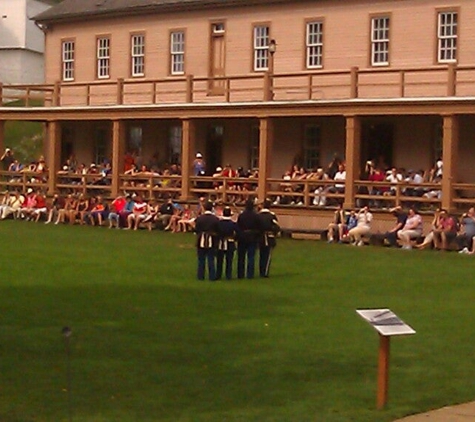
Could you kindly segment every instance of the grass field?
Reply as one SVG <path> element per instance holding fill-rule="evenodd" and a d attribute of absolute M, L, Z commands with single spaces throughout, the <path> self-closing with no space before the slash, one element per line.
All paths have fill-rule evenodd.
<path fill-rule="evenodd" d="M 195 281 L 194 235 L 139 231 L 130 232 L 87 227 L 52 226 L 14 221 L 0 223 L 1 248 L 0 259 L 0 422 L 55 422 L 72 420 L 83 422 L 125 421 L 194 422 L 382 422 L 434 408 L 475 399 L 475 323 L 474 257 L 429 251 L 415 252 L 368 247 L 354 248 L 309 241 L 281 240 L 275 252 L 271 279 L 212 283 Z M 356 314 L 355 308 L 389 307 L 416 329 L 417 335 L 392 339 L 389 402 L 387 410 L 376 411 L 377 333 Z M 70 361 L 72 389 L 68 391 L 66 347 L 60 330 L 66 325 L 72 328 Z"/>

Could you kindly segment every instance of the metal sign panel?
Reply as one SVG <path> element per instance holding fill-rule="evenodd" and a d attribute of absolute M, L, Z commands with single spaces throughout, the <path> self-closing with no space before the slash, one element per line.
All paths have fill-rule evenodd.
<path fill-rule="evenodd" d="M 380 334 L 384 336 L 409 335 L 417 333 L 414 329 L 405 323 L 392 311 L 386 308 L 387 309 L 364 309 L 356 310 L 357 313 L 372 326 Z"/>

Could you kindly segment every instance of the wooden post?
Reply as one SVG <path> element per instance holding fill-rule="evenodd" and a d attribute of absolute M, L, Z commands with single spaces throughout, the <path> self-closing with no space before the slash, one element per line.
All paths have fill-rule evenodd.
<path fill-rule="evenodd" d="M 120 175 L 124 172 L 123 159 L 125 152 L 125 130 L 126 126 L 124 120 L 113 120 L 112 125 L 112 170 L 111 193 L 113 197 L 118 197 L 120 190 Z"/>
<path fill-rule="evenodd" d="M 47 158 L 49 167 L 48 170 L 48 194 L 52 195 L 56 192 L 57 178 L 57 174 L 59 170 L 60 166 L 61 150 L 61 127 L 59 121 L 48 121 L 48 127 L 47 148 L 48 154 Z"/>
<path fill-rule="evenodd" d="M 124 96 L 124 79 L 122 78 L 118 78 L 117 81 L 117 97 L 116 102 L 117 100 L 117 105 L 121 105 L 123 104 Z"/>
<path fill-rule="evenodd" d="M 267 192 L 267 180 L 270 175 L 270 159 L 272 151 L 274 125 L 272 119 L 267 117 L 268 118 L 261 118 L 259 128 L 259 162 L 258 185 L 257 189 L 258 199 L 259 202 L 263 202 L 266 198 Z"/>
<path fill-rule="evenodd" d="M 187 75 L 186 78 L 186 102 L 189 103 L 193 103 L 193 75 Z"/>
<path fill-rule="evenodd" d="M 3 154 L 5 150 L 6 146 L 5 145 L 5 120 L 0 120 L 0 153 Z M 3 168 L 0 168 L 0 170 L 3 170 Z"/>
<path fill-rule="evenodd" d="M 377 408 L 382 409 L 386 406 L 388 397 L 389 375 L 390 344 L 390 337 L 379 334 L 380 343 L 379 345 L 378 368 L 378 375 Z"/>
<path fill-rule="evenodd" d="M 346 116 L 346 151 L 345 155 L 346 163 L 346 169 L 345 192 L 344 207 L 350 209 L 355 208 L 355 198 L 356 190 L 354 181 L 360 178 L 360 160 L 361 138 L 361 121 L 359 116 Z"/>
<path fill-rule="evenodd" d="M 272 78 L 269 72 L 265 72 L 264 75 L 264 101 L 271 101 L 272 99 L 273 90 L 272 85 Z"/>
<path fill-rule="evenodd" d="M 358 98 L 358 67 L 355 66 L 351 68 L 351 75 L 350 73 L 351 78 L 350 97 L 351 98 Z"/>
<path fill-rule="evenodd" d="M 4 105 L 3 104 L 3 84 L 4 83 L 0 82 L 0 106 Z"/>
<path fill-rule="evenodd" d="M 455 96 L 456 94 L 456 67 L 455 63 L 449 63 L 448 68 L 448 81 L 447 92 L 447 96 Z"/>
<path fill-rule="evenodd" d="M 181 195 L 181 199 L 185 201 L 189 199 L 191 192 L 191 184 L 190 177 L 192 176 L 193 150 L 194 152 L 195 136 L 196 126 L 194 121 L 189 119 L 184 119 L 182 122 L 182 170 Z"/>
<path fill-rule="evenodd" d="M 442 188 L 442 208 L 446 209 L 450 212 L 453 211 L 453 194 L 452 184 L 457 181 L 457 163 L 458 155 L 459 133 L 459 125 L 458 116 L 454 115 L 447 115 L 443 117 L 443 155 L 442 159 L 443 163 Z"/>
<path fill-rule="evenodd" d="M 405 72 L 406 71 L 402 70 L 400 72 L 400 97 L 403 98 L 405 97 Z"/>
<path fill-rule="evenodd" d="M 61 83 L 60 81 L 56 81 L 53 88 L 53 92 L 52 105 L 55 106 L 60 106 L 61 104 Z"/>

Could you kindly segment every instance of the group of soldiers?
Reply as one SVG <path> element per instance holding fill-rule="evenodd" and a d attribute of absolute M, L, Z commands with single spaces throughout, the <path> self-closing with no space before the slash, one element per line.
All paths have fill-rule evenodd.
<path fill-rule="evenodd" d="M 235 253 L 237 250 L 237 279 L 254 278 L 255 272 L 255 260 L 256 252 L 259 251 L 259 277 L 269 277 L 272 250 L 276 245 L 276 236 L 280 229 L 276 215 L 269 210 L 271 202 L 267 199 L 263 203 L 261 208 L 257 213 L 253 199 L 245 202 L 245 208 L 239 215 L 236 222 L 233 218 L 231 208 L 227 207 L 223 210 L 223 215 L 221 219 L 213 214 L 213 205 L 210 201 L 204 204 L 205 212 L 196 219 L 195 231 L 197 235 L 197 247 L 198 263 L 197 276 L 199 280 L 204 280 L 207 268 L 209 281 L 221 280 L 224 271 L 224 275 L 228 280 L 232 278 L 233 272 L 233 262 Z"/>

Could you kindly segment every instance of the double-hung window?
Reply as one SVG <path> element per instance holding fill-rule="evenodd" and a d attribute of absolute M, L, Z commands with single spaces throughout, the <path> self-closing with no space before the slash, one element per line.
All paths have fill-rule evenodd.
<path fill-rule="evenodd" d="M 304 134 L 303 151 L 303 155 L 304 165 L 306 169 L 313 169 L 317 168 L 320 164 L 321 135 L 321 128 L 317 125 L 311 124 L 305 126 Z"/>
<path fill-rule="evenodd" d="M 185 73 L 185 68 L 184 70 L 185 62 L 185 35 L 184 31 L 177 31 L 171 33 L 170 40 L 170 62 L 171 66 L 170 71 L 172 75 L 181 75 Z"/>
<path fill-rule="evenodd" d="M 372 66 L 382 66 L 389 65 L 389 31 L 390 21 L 389 17 L 376 17 L 371 19 L 371 62 Z"/>
<path fill-rule="evenodd" d="M 71 40 L 67 41 L 62 41 L 62 81 L 73 81 L 75 77 L 75 42 Z"/>
<path fill-rule="evenodd" d="M 105 79 L 110 77 L 110 37 L 101 37 L 97 39 L 97 50 L 96 54 L 97 60 L 97 79 Z"/>
<path fill-rule="evenodd" d="M 253 63 L 253 67 L 255 71 L 261 71 L 269 69 L 269 54 L 270 30 L 269 26 L 265 25 L 254 26 L 253 47 L 254 56 Z"/>
<path fill-rule="evenodd" d="M 322 68 L 323 48 L 323 21 L 313 21 L 307 23 L 306 28 L 306 68 Z"/>
<path fill-rule="evenodd" d="M 455 62 L 457 58 L 457 23 L 458 19 L 457 12 L 452 11 L 438 12 L 438 62 L 440 63 Z"/>
<path fill-rule="evenodd" d="M 141 34 L 136 34 L 131 36 L 131 72 L 132 76 L 136 77 L 145 76 L 145 35 Z"/>

